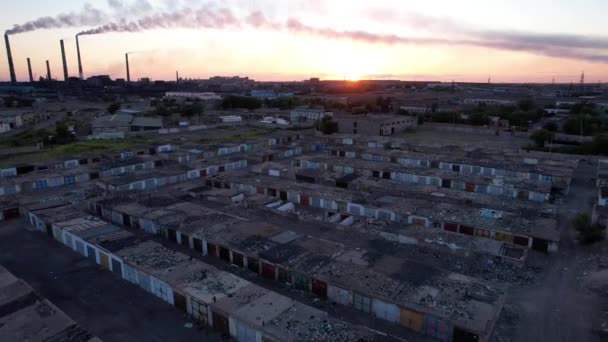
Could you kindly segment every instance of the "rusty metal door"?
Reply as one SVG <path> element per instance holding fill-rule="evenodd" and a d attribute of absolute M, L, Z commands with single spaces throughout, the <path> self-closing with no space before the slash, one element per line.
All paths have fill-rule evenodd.
<path fill-rule="evenodd" d="M 109 258 L 108 255 L 102 252 L 99 252 L 100 262 L 100 264 L 104 269 L 109 270 L 110 270 L 109 262 Z"/>
<path fill-rule="evenodd" d="M 175 307 L 184 312 L 187 312 L 187 301 L 186 297 L 182 294 L 174 291 L 174 301 Z"/>
<path fill-rule="evenodd" d="M 220 314 L 212 311 L 213 329 L 221 333 L 224 337 L 228 337 L 230 335 L 229 328 L 229 322 L 227 318 Z"/>

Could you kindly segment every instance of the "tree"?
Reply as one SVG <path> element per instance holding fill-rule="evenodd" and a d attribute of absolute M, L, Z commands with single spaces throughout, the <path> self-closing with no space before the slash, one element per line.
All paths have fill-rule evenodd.
<path fill-rule="evenodd" d="M 121 108 L 121 104 L 116 102 L 110 104 L 107 109 L 110 114 L 114 114 Z"/>
<path fill-rule="evenodd" d="M 392 97 L 389 97 L 385 98 L 381 96 L 379 96 L 376 100 L 376 104 L 380 111 L 384 113 L 387 113 L 391 111 L 392 107 L 392 101 L 393 101 Z M 370 107 L 371 109 L 371 104 Z"/>
<path fill-rule="evenodd" d="M 274 108 L 278 108 L 282 110 L 286 110 L 295 108 L 298 104 L 299 102 L 297 98 L 293 97 L 277 97 L 279 98 L 269 99 L 265 100 L 266 106 Z"/>
<path fill-rule="evenodd" d="M 315 126 L 316 130 L 320 131 L 324 134 L 328 135 L 329 134 L 337 133 L 338 131 L 338 123 L 334 121 L 331 117 L 327 116 L 326 116 L 321 119 L 315 122 Z"/>
<path fill-rule="evenodd" d="M 156 108 L 155 111 L 155 115 L 160 116 L 166 117 L 172 114 L 168 107 L 163 104 L 159 104 Z"/>
<path fill-rule="evenodd" d="M 600 118 L 587 115 L 576 115 L 567 120 L 564 124 L 563 129 L 566 134 L 577 135 L 581 135 L 587 136 L 596 134 L 600 133 L 601 129 L 602 123 Z"/>
<path fill-rule="evenodd" d="M 485 125 L 489 123 L 489 119 L 487 115 L 479 113 L 474 113 L 469 116 L 469 124 L 477 126 L 480 126 Z"/>
<path fill-rule="evenodd" d="M 199 103 L 192 103 L 194 104 L 187 105 L 183 107 L 181 111 L 181 115 L 185 117 L 191 117 L 195 115 L 199 115 L 203 113 L 204 109 L 202 105 Z"/>
<path fill-rule="evenodd" d="M 598 224 L 592 224 L 591 215 L 587 213 L 579 213 L 573 218 L 572 223 L 575 229 L 578 233 L 578 238 L 581 243 L 586 244 L 590 244 L 599 241 L 603 240 L 605 237 L 605 227 Z"/>
<path fill-rule="evenodd" d="M 603 155 L 607 155 L 608 153 L 608 135 L 604 134 L 598 134 L 600 135 L 595 136 L 592 145 L 593 143 L 592 153 L 597 154 Z"/>
<path fill-rule="evenodd" d="M 545 146 L 545 142 L 549 141 L 553 139 L 553 133 L 545 129 L 541 129 L 534 132 L 530 137 L 531 140 L 533 140 L 537 147 L 542 148 Z"/>
<path fill-rule="evenodd" d="M 33 99 L 25 99 L 21 98 L 23 99 L 19 99 L 17 103 L 17 107 L 32 107 L 35 102 L 35 100 Z"/>
<path fill-rule="evenodd" d="M 542 127 L 548 131 L 552 132 L 556 132 L 558 130 L 558 126 L 555 122 L 551 121 L 549 122 L 548 122 Z"/>
<path fill-rule="evenodd" d="M 529 111 L 533 110 L 536 106 L 533 100 L 529 98 L 519 100 L 517 105 L 520 110 L 525 111 Z"/>
<path fill-rule="evenodd" d="M 15 99 L 12 97 L 6 97 L 3 99 L 5 107 L 9 108 L 12 107 L 13 107 Z"/>
<path fill-rule="evenodd" d="M 432 113 L 436 113 L 438 109 L 438 104 L 437 102 L 433 102 L 431 106 L 431 111 Z"/>
<path fill-rule="evenodd" d="M 253 97 L 243 96 L 235 96 L 231 95 L 224 98 L 222 102 L 223 109 L 229 109 L 242 108 L 246 109 L 253 110 L 261 108 L 262 104 L 261 100 Z"/>
<path fill-rule="evenodd" d="M 71 142 L 75 140 L 75 138 L 73 134 L 68 129 L 65 123 L 61 122 L 57 122 L 56 125 L 55 130 L 54 143 L 59 144 L 66 144 Z"/>
<path fill-rule="evenodd" d="M 418 115 L 417 118 L 417 124 L 419 125 L 423 125 L 425 121 L 424 115 Z"/>

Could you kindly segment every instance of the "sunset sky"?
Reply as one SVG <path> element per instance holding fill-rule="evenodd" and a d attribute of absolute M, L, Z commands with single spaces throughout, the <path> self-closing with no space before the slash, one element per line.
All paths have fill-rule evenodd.
<path fill-rule="evenodd" d="M 563 82 L 577 81 L 584 69 L 588 82 L 608 81 L 608 33 L 606 21 L 608 0 L 581 0 L 574 2 L 547 0 L 432 0 L 420 1 L 390 0 L 230 0 L 224 1 L 170 0 L 99 0 L 87 2 L 79 0 L 21 0 L 0 2 L 0 22 L 5 31 L 34 20 L 36 25 L 19 26 L 10 37 L 18 80 L 26 81 L 27 75 L 26 57 L 31 57 L 36 76 L 45 75 L 45 60 L 49 58 L 54 78 L 62 79 L 59 40 L 65 37 L 70 76 L 77 76 L 74 34 L 112 23 L 109 28 L 138 32 L 108 32 L 80 37 L 85 76 L 104 74 L 125 78 L 124 53 L 131 50 L 131 79 L 148 76 L 154 79 L 174 79 L 176 69 L 185 78 L 205 78 L 216 75 L 234 75 L 249 76 L 259 80 L 301 80 L 313 77 L 325 79 L 393 79 L 485 82 L 490 76 L 494 82 Z M 0 80 L 8 80 L 6 53 L 3 45 L 0 55 Z"/>

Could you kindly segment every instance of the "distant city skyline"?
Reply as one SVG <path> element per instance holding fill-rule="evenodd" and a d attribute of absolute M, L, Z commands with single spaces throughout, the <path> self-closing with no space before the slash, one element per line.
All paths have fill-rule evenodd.
<path fill-rule="evenodd" d="M 69 75 L 78 76 L 74 36 L 79 32 L 95 33 L 80 38 L 85 77 L 107 73 L 113 78 L 126 78 L 124 54 L 130 51 L 131 78 L 174 79 L 176 69 L 183 78 L 242 75 L 262 81 L 294 81 L 317 77 L 324 79 L 390 79 L 471 82 L 486 82 L 490 76 L 494 83 L 514 82 L 564 83 L 577 82 L 584 70 L 587 83 L 608 82 L 608 36 L 605 32 L 605 15 L 608 11 L 608 3 L 600 0 L 588 0 L 558 5 L 548 0 L 529 1 L 465 0 L 456 2 L 435 0 L 412 4 L 391 0 L 305 0 L 285 1 L 257 0 L 200 1 L 194 0 L 112 0 L 87 3 L 80 0 L 65 0 L 58 2 L 25 0 L 0 5 L 0 25 L 9 32 L 18 81 L 28 80 L 26 58 L 31 58 L 35 78 L 46 75 L 45 60 L 49 60 L 53 77 L 63 79 L 59 41 L 65 38 Z M 7 56 L 3 45 L 0 55 L 0 81 L 9 81 Z"/>

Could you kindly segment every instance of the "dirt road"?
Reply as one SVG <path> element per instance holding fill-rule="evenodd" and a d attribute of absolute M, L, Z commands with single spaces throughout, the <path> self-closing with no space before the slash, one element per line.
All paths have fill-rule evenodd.
<path fill-rule="evenodd" d="M 549 341 L 553 342 L 568 341 L 586 342 L 591 341 L 600 341 L 600 337 L 592 331 L 592 325 L 595 318 L 601 310 L 601 301 L 597 294 L 583 290 L 581 286 L 578 260 L 582 259 L 590 253 L 588 248 L 577 244 L 575 232 L 570 222 L 574 215 L 580 212 L 590 212 L 592 202 L 597 193 L 595 185 L 589 180 L 594 177 L 595 167 L 582 162 L 575 174 L 571 187 L 570 193 L 565 202 L 559 209 L 558 223 L 561 233 L 560 249 L 558 253 L 546 256 L 534 255 L 532 259 L 536 258 L 547 264 L 539 278 L 539 283 L 531 287 L 512 291 L 508 302 L 513 303 L 519 310 L 519 321 L 514 328 L 514 341 Z"/>

